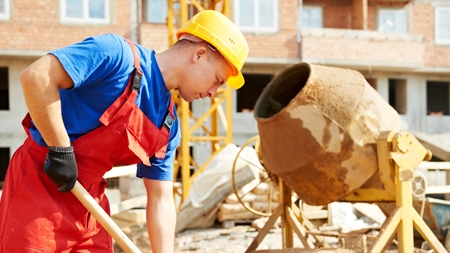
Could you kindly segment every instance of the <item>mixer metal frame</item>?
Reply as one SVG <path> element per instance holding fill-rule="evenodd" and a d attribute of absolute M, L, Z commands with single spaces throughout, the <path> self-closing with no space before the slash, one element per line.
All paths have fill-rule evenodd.
<path fill-rule="evenodd" d="M 311 235 L 319 246 L 327 248 L 331 246 L 325 241 L 324 236 L 320 235 L 318 230 L 315 227 L 312 222 L 303 216 L 299 208 L 292 200 L 292 191 L 279 177 L 280 203 L 274 211 L 264 226 L 252 242 L 245 252 L 247 253 L 256 250 L 259 245 L 275 223 L 279 216 L 281 218 L 282 226 L 282 242 L 283 248 L 290 248 L 294 247 L 293 235 L 296 234 L 306 249 L 312 249 L 317 247 L 308 235 L 307 231 L 317 232 L 315 234 Z"/>
<path fill-rule="evenodd" d="M 357 189 L 358 193 L 344 199 L 343 201 L 367 200 L 374 197 L 365 194 L 379 193 L 384 200 L 395 201 L 396 208 L 384 223 L 375 243 L 369 252 L 376 253 L 385 251 L 395 237 L 397 237 L 399 252 L 414 252 L 414 226 L 435 252 L 442 253 L 447 251 L 421 217 L 413 207 L 412 182 L 414 178 L 414 172 L 422 161 L 427 161 L 431 159 L 431 152 L 422 146 L 415 137 L 406 132 L 399 132 L 385 131 L 380 133 L 377 143 L 377 150 L 380 178 L 384 184 L 384 190 L 374 189 Z M 310 221 L 304 218 L 296 205 L 292 203 L 292 190 L 280 179 L 279 185 L 281 196 L 279 205 L 265 225 L 260 231 L 246 251 L 250 252 L 255 251 L 279 216 L 282 220 L 282 232 L 283 248 L 293 248 L 293 231 L 298 236 L 305 248 L 310 249 L 317 247 L 329 247 L 323 236 L 317 233 L 312 234 L 316 241 L 316 246 L 308 236 L 307 230 L 314 232 L 318 231 Z"/>
<path fill-rule="evenodd" d="M 387 143 L 391 145 L 378 145 L 378 153 L 379 161 L 393 161 L 390 166 L 382 166 L 379 170 L 389 170 L 394 172 L 394 177 L 396 200 L 396 208 L 383 225 L 376 242 L 373 246 L 371 252 L 383 252 L 397 234 L 399 252 L 413 252 L 414 248 L 414 241 L 413 228 L 415 227 L 417 230 L 435 252 L 443 253 L 447 251 L 421 217 L 413 207 L 413 201 L 412 182 L 414 178 L 414 172 L 418 167 L 420 162 L 431 159 L 431 152 L 423 147 L 415 137 L 406 132 L 402 132 L 394 134 L 393 132 L 385 132 L 380 135 L 384 136 L 388 139 L 381 138 L 378 143 Z"/>

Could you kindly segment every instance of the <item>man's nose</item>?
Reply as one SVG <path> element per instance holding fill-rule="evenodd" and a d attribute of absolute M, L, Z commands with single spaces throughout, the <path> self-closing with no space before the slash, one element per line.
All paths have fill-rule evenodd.
<path fill-rule="evenodd" d="M 218 87 L 214 87 L 214 86 L 210 88 L 208 92 L 208 96 L 211 98 L 214 98 L 216 94 Z"/>

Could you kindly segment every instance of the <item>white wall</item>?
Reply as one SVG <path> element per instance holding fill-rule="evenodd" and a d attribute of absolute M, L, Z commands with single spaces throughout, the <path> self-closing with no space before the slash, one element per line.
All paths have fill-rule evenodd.
<path fill-rule="evenodd" d="M 11 154 L 21 145 L 26 137 L 26 135 L 21 125 L 21 122 L 27 111 L 26 105 L 22 94 L 22 90 L 19 79 L 19 73 L 34 61 L 32 60 L 23 60 L 11 58 L 0 58 L 0 66 L 4 67 L 8 67 L 9 75 L 9 99 L 10 105 L 9 110 L 0 110 L 0 147 L 9 147 Z"/>
<path fill-rule="evenodd" d="M 430 116 L 426 114 L 427 101 L 426 96 L 426 85 L 427 81 L 441 81 L 450 82 L 450 78 L 448 76 L 447 78 L 436 75 L 405 74 L 397 73 L 375 73 L 370 75 L 371 78 L 377 78 L 377 90 L 384 99 L 388 102 L 388 79 L 392 78 L 395 79 L 406 79 L 407 110 L 406 114 L 400 115 L 401 119 L 408 125 L 408 131 L 419 131 L 432 134 L 450 132 L 450 115 L 438 116 Z"/>

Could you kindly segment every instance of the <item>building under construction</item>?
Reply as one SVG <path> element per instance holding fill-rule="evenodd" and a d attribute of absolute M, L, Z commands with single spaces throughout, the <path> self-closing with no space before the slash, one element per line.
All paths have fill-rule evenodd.
<path fill-rule="evenodd" d="M 188 104 L 182 100 L 177 101 L 183 136 L 174 168 L 181 200 L 187 197 L 192 179 L 202 172 L 214 156 L 230 143 L 240 146 L 259 133 L 254 111 L 256 102 L 268 84 L 289 67 L 302 62 L 317 65 L 350 69 L 361 73 L 365 80 L 398 114 L 399 128 L 414 134 L 426 148 L 433 153 L 433 161 L 450 161 L 450 2 L 446 0 L 260 0 L 183 1 L 163 0 L 93 1 L 85 0 L 76 2 L 67 0 L 51 1 L 0 0 L 0 188 L 5 177 L 9 159 L 15 149 L 21 145 L 26 136 L 20 125 L 27 110 L 22 94 L 19 73 L 33 62 L 50 51 L 82 40 L 86 37 L 106 33 L 120 34 L 160 53 L 173 44 L 176 29 L 202 9 L 216 9 L 229 16 L 245 35 L 251 50 L 242 70 L 246 83 L 240 90 L 233 90 L 229 87 L 222 88 L 215 99 L 205 99 Z"/>
<path fill-rule="evenodd" d="M 351 1 L 310 1 L 271 0 L 262 2 L 254 1 L 250 4 L 239 1 L 223 1 L 229 6 L 228 13 L 245 34 L 251 50 L 243 71 L 246 78 L 246 85 L 238 91 L 232 91 L 230 108 L 224 107 L 224 111 L 231 110 L 233 131 L 232 137 L 226 139 L 240 145 L 258 132 L 251 112 L 258 96 L 271 79 L 289 65 L 303 61 L 313 63 L 354 69 L 360 71 L 368 81 L 400 114 L 404 127 L 411 131 L 418 131 L 432 134 L 449 132 L 449 65 L 450 43 L 448 22 L 449 4 L 446 0 L 414 1 L 355 0 Z M 97 6 L 90 6 L 87 2 L 74 7 L 64 1 L 40 1 L 32 4 L 17 0 L 2 0 L 0 17 L 1 33 L 0 53 L 1 61 L 1 109 L 0 141 L 2 161 L 6 160 L 21 143 L 24 137 L 22 130 L 17 128 L 26 110 L 21 94 L 18 75 L 30 63 L 49 51 L 81 40 L 88 36 L 106 33 L 116 33 L 132 39 L 158 52 L 163 50 L 173 43 L 173 33 L 181 21 L 180 6 L 186 5 L 186 18 L 196 13 L 198 9 L 195 3 L 204 5 L 208 8 L 223 8 L 223 3 L 214 1 L 170 2 L 173 7 L 173 22 L 167 23 L 168 5 L 166 1 L 132 1 L 111 2 L 106 0 Z M 196 114 L 208 105 L 210 101 L 201 101 L 190 106 Z M 203 152 L 202 145 L 193 146 L 190 153 Z M 0 172 L 4 175 L 7 162 L 2 162 Z"/>

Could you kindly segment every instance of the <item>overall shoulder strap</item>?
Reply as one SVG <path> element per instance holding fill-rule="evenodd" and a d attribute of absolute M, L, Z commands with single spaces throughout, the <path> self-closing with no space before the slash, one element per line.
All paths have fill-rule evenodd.
<path fill-rule="evenodd" d="M 135 70 L 131 80 L 132 84 L 132 90 L 139 92 L 140 82 L 141 76 L 142 78 L 142 72 L 140 68 L 140 60 L 139 55 L 137 52 L 136 46 L 135 46 L 134 42 L 128 39 L 125 39 L 126 41 L 130 46 L 132 50 L 134 58 L 134 68 Z"/>

